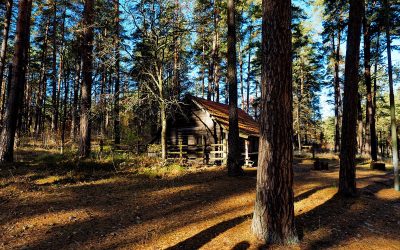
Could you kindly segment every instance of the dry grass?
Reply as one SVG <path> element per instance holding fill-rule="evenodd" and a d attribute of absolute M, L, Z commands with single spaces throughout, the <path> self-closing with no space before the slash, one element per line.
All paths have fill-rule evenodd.
<path fill-rule="evenodd" d="M 0 166 L 0 249 L 199 249 L 263 249 L 267 247 L 253 237 L 249 229 L 255 194 L 255 169 L 246 169 L 247 176 L 240 178 L 229 178 L 223 169 L 217 167 L 194 169 L 188 169 L 176 164 L 166 165 L 152 159 L 131 157 L 125 164 L 120 156 L 115 169 L 112 160 L 106 158 L 78 164 L 72 158 L 59 156 L 53 152 L 26 149 L 19 152 L 19 159 L 23 162 L 13 166 Z M 366 166 L 359 166 L 357 174 L 360 197 L 352 199 L 341 199 L 336 195 L 338 174 L 337 159 L 329 155 L 323 157 L 330 160 L 331 171 L 312 171 L 312 161 L 306 158 L 296 160 L 295 171 L 295 202 L 296 222 L 301 242 L 292 249 L 316 249 L 320 248 L 341 249 L 400 249 L 400 195 L 391 188 L 392 182 L 390 173 L 369 170 Z M 287 249 L 287 247 L 269 246 L 274 249 Z"/>

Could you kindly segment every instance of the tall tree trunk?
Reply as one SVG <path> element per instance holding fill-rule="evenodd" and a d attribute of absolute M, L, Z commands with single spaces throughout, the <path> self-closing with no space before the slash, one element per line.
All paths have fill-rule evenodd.
<path fill-rule="evenodd" d="M 372 161 L 377 161 L 377 148 L 376 139 L 375 116 L 375 109 L 373 101 L 373 95 L 371 87 L 372 80 L 371 79 L 371 46 L 370 25 L 367 14 L 368 6 L 369 1 L 366 1 L 366 5 L 365 7 L 363 23 L 364 41 L 364 76 L 367 93 L 366 116 L 366 132 L 368 129 L 368 133 L 366 133 L 368 150 Z"/>
<path fill-rule="evenodd" d="M 219 65 L 220 59 L 219 61 L 220 51 L 220 42 L 218 26 L 219 26 L 219 9 L 218 0 L 215 0 L 214 7 L 214 16 L 215 14 L 214 22 L 215 32 L 216 46 L 216 50 L 214 56 L 214 76 L 215 88 L 216 102 L 220 103 L 220 86 L 219 82 L 220 78 L 219 71 L 220 67 Z"/>
<path fill-rule="evenodd" d="M 78 124 L 78 105 L 79 91 L 81 79 L 81 61 L 83 61 L 79 58 L 76 62 L 76 67 L 75 74 L 76 72 L 73 88 L 72 112 L 71 123 L 71 138 L 74 143 L 76 140 L 76 135 Z"/>
<path fill-rule="evenodd" d="M 347 43 L 345 67 L 344 93 L 343 104 L 342 139 L 341 139 L 340 162 L 339 185 L 339 194 L 346 196 L 354 196 L 356 193 L 355 166 L 355 161 L 357 141 L 357 114 L 358 92 L 358 86 L 359 74 L 358 76 L 360 47 L 360 46 L 363 6 L 363 0 L 350 0 L 349 26 L 348 27 Z"/>
<path fill-rule="evenodd" d="M 32 0 L 19 0 L 19 9 L 15 45 L 15 49 L 13 61 L 12 80 L 7 101 L 7 108 L 0 138 L 0 162 L 12 162 L 13 160 L 14 142 L 17 125 L 18 115 L 22 107 L 22 102 L 24 94 L 24 87 L 26 79 L 27 52 L 27 46 L 29 43 L 29 33 L 32 4 Z"/>
<path fill-rule="evenodd" d="M 59 64 L 57 80 L 57 84 L 56 103 L 56 110 L 55 114 L 56 124 L 56 129 L 58 129 L 59 119 L 60 113 L 59 115 L 60 105 L 60 101 L 61 87 L 63 75 L 64 67 L 64 43 L 65 37 L 64 39 L 65 31 L 65 27 L 66 11 L 66 7 L 64 7 L 62 18 L 61 29 L 61 40 L 59 58 Z"/>
<path fill-rule="evenodd" d="M 114 94 L 114 144 L 117 145 L 121 143 L 121 136 L 120 113 L 120 29 L 119 24 L 120 26 L 119 9 L 119 0 L 114 0 L 115 23 L 115 34 L 114 43 L 116 60 L 115 71 L 116 74 Z"/>
<path fill-rule="evenodd" d="M 373 155 L 377 160 L 378 148 L 378 140 L 376 130 L 376 103 L 377 83 L 377 77 L 378 65 L 380 53 L 380 30 L 378 29 L 376 49 L 375 54 L 374 75 L 374 81 L 372 99 L 371 120 L 370 119 L 371 133 L 371 156 L 372 160 L 374 160 Z"/>
<path fill-rule="evenodd" d="M 250 88 L 251 70 L 251 65 L 252 47 L 252 24 L 251 22 L 249 29 L 249 42 L 248 55 L 247 74 L 247 84 L 246 95 L 247 93 L 246 100 L 246 112 L 249 113 L 250 111 Z"/>
<path fill-rule="evenodd" d="M 362 105 L 361 102 L 362 102 L 362 98 L 361 94 L 358 94 L 357 113 L 357 138 L 359 154 L 363 154 L 364 150 L 364 146 L 363 133 L 364 130 L 363 125 Z"/>
<path fill-rule="evenodd" d="M 339 152 L 340 148 L 340 126 L 341 122 L 340 112 L 341 104 L 340 83 L 339 70 L 340 58 L 341 34 L 341 28 L 339 23 L 338 27 L 337 42 L 336 48 L 335 50 L 334 37 L 333 40 L 333 49 L 335 52 L 335 62 L 334 69 L 335 73 L 334 80 L 334 86 L 335 108 L 335 145 L 334 150 L 335 152 Z"/>
<path fill-rule="evenodd" d="M 390 103 L 391 125 L 392 149 L 392 157 L 394 172 L 394 186 L 395 190 L 400 191 L 400 181 L 398 161 L 398 152 L 397 129 L 396 120 L 395 107 L 395 103 L 393 85 L 393 72 L 392 65 L 391 50 L 390 17 L 390 7 L 387 0 L 383 0 L 386 15 L 385 18 L 385 25 L 387 48 L 388 72 L 389 81 L 390 97 Z"/>
<path fill-rule="evenodd" d="M 298 152 L 301 153 L 302 151 L 301 131 L 301 107 L 303 95 L 304 81 L 303 72 L 304 71 L 300 70 L 300 84 L 298 92 L 298 96 L 297 115 L 297 127 L 298 145 Z"/>
<path fill-rule="evenodd" d="M 252 224 L 252 230 L 256 237 L 271 243 L 278 243 L 289 244 L 297 241 L 297 236 L 295 231 L 294 212 L 293 175 L 293 152 L 292 148 L 293 128 L 292 107 L 293 103 L 292 92 L 291 28 L 291 0 L 263 0 L 262 43 L 262 88 L 260 138 L 259 158 L 257 176 L 256 200 Z"/>
<path fill-rule="evenodd" d="M 12 14 L 12 12 L 13 0 L 7 0 L 6 7 L 6 13 L 4 21 L 3 30 L 3 38 L 1 46 L 0 55 L 0 95 L 1 97 L 2 89 L 4 72 L 6 64 L 6 57 L 7 53 L 8 39 Z"/>
<path fill-rule="evenodd" d="M 228 143 L 228 160 L 227 158 L 228 174 L 231 176 L 235 176 L 242 175 L 243 171 L 239 163 L 239 157 L 240 153 L 239 146 L 239 131 L 238 124 L 237 93 L 237 79 L 236 68 L 237 64 L 236 59 L 236 40 L 235 7 L 235 0 L 228 0 L 227 10 L 228 16 L 227 20 L 228 24 L 227 53 L 227 78 L 229 89 L 229 120 Z"/>
<path fill-rule="evenodd" d="M 69 89 L 69 77 L 70 73 L 68 70 L 68 72 L 64 78 L 64 90 L 63 107 L 62 122 L 61 141 L 61 151 L 62 155 L 64 153 L 65 137 L 66 130 L 67 114 L 67 105 Z"/>
<path fill-rule="evenodd" d="M 9 94 L 10 87 L 11 85 L 12 75 L 12 71 L 13 67 L 11 63 L 8 66 L 8 74 L 6 88 L 5 88 L 1 97 L 2 99 L 1 114 L 1 118 L 0 122 L 1 126 L 3 124 L 3 120 L 5 111 L 6 101 Z"/>
<path fill-rule="evenodd" d="M 166 160 L 167 158 L 167 125 L 166 106 L 164 102 L 162 101 L 161 100 L 160 106 L 161 132 L 161 155 L 163 160 Z"/>
<path fill-rule="evenodd" d="M 51 127 L 53 132 L 56 132 L 58 125 L 58 117 L 57 96 L 57 65 L 56 67 L 57 61 L 57 8 L 56 1 L 53 1 L 53 22 L 52 26 L 53 30 L 52 43 L 53 48 L 52 59 L 52 108 Z"/>
<path fill-rule="evenodd" d="M 205 96 L 205 69 L 206 65 L 205 58 L 205 44 L 204 40 L 205 40 L 203 36 L 202 43 L 202 67 L 201 71 L 202 85 L 202 98 L 206 97 Z"/>
<path fill-rule="evenodd" d="M 93 20 L 94 0 L 85 0 L 83 19 L 83 26 L 84 24 L 83 35 L 82 54 L 83 66 L 82 64 L 83 79 L 81 89 L 81 106 L 80 129 L 80 147 L 79 151 L 80 157 L 85 158 L 89 157 L 90 153 L 91 139 L 91 97 L 92 79 L 93 57 L 93 42 L 94 38 L 93 31 Z"/>
<path fill-rule="evenodd" d="M 100 152 L 103 152 L 104 143 L 106 128 L 106 123 L 105 119 L 106 109 L 105 90 L 105 86 L 107 81 L 107 77 L 106 68 L 104 65 L 102 68 L 102 73 L 100 91 L 100 138 Z"/>

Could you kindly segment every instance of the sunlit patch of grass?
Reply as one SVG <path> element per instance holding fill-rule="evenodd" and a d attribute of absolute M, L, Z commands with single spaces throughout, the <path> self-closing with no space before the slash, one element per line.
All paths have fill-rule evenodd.
<path fill-rule="evenodd" d="M 141 176 L 143 176 L 151 178 L 159 178 L 174 177 L 182 175 L 186 170 L 187 169 L 182 166 L 178 164 L 174 163 L 172 164 L 164 166 L 156 165 L 149 167 L 139 168 L 137 173 Z"/>
<path fill-rule="evenodd" d="M 65 178 L 66 177 L 56 176 L 47 176 L 49 177 L 39 179 L 35 181 L 35 184 L 40 185 L 46 185 L 53 184 L 60 181 L 61 180 Z"/>

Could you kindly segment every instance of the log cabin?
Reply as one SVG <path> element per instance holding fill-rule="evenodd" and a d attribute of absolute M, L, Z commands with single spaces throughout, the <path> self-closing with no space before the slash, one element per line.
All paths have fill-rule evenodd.
<path fill-rule="evenodd" d="M 182 158 L 207 164 L 220 165 L 226 163 L 228 150 L 229 112 L 229 106 L 227 105 L 215 102 L 192 96 L 187 96 L 181 106 L 182 112 L 173 119 L 168 121 L 167 132 L 168 158 Z M 240 157 L 241 163 L 246 166 L 256 166 L 258 154 L 259 125 L 251 116 L 241 109 L 238 108 L 238 118 L 241 156 Z"/>

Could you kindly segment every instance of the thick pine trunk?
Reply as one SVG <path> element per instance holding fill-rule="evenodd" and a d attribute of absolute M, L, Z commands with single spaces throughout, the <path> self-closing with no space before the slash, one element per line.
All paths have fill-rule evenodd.
<path fill-rule="evenodd" d="M 388 0 L 383 0 L 385 10 L 386 14 L 385 19 L 385 25 L 387 48 L 388 72 L 389 81 L 390 97 L 390 104 L 391 124 L 391 128 L 392 150 L 392 159 L 394 171 L 394 186 L 395 190 L 400 191 L 400 181 L 398 161 L 398 150 L 397 129 L 396 120 L 395 107 L 395 103 L 393 85 L 393 71 L 392 67 L 391 48 L 390 20 L 390 8 Z"/>
<path fill-rule="evenodd" d="M 356 193 L 355 167 L 356 163 L 355 160 L 357 144 L 357 116 L 358 94 L 358 89 L 359 73 L 358 75 L 359 64 L 360 44 L 362 20 L 363 6 L 363 0 L 350 0 L 349 26 L 348 27 L 347 43 L 345 67 L 344 93 L 343 104 L 342 138 L 341 142 L 340 161 L 339 186 L 339 194 L 346 196 L 354 196 Z"/>
<path fill-rule="evenodd" d="M 292 122 L 292 75 L 291 52 L 291 0 L 263 0 L 262 43 L 262 88 L 260 136 L 259 159 L 257 177 L 256 200 L 252 224 L 252 230 L 256 237 L 270 243 L 278 243 L 289 244 L 297 241 L 294 219 L 293 170 L 293 158 L 292 137 L 293 133 Z"/>
<path fill-rule="evenodd" d="M 120 26 L 119 9 L 119 0 L 114 0 L 115 23 L 115 36 L 114 41 L 116 61 L 115 70 L 116 78 L 115 80 L 114 93 L 114 143 L 117 145 L 121 143 L 121 136 L 120 113 L 120 52 L 119 47 L 120 31 L 119 24 Z"/>
<path fill-rule="evenodd" d="M 84 13 L 83 19 L 84 29 L 83 33 L 82 56 L 83 63 L 82 68 L 83 76 L 81 88 L 81 106 L 80 129 L 80 147 L 79 151 L 80 157 L 85 158 L 89 157 L 90 153 L 91 141 L 91 93 L 92 83 L 93 51 L 93 38 L 94 40 L 93 31 L 93 18 L 94 0 L 85 0 Z"/>
<path fill-rule="evenodd" d="M 239 135 L 238 120 L 237 97 L 237 83 L 236 64 L 237 66 L 236 57 L 236 36 L 235 13 L 235 4 L 234 0 L 228 0 L 228 16 L 227 20 L 228 24 L 228 34 L 227 45 L 228 49 L 227 54 L 227 78 L 229 89 L 229 120 L 228 143 L 228 160 L 227 158 L 228 174 L 231 176 L 235 176 L 242 175 L 243 171 L 239 163 L 239 157 L 240 153 L 239 148 Z"/>
<path fill-rule="evenodd" d="M 31 12 L 32 4 L 32 0 L 19 0 L 19 11 L 18 15 L 16 36 L 13 62 L 12 79 L 7 100 L 6 111 L 3 125 L 0 138 L 0 162 L 12 162 L 13 160 L 14 142 L 17 125 L 18 115 L 22 107 L 22 102 L 24 94 L 24 88 L 26 77 L 27 52 L 27 46 L 29 42 L 29 32 Z"/>
<path fill-rule="evenodd" d="M 10 25 L 12 13 L 13 0 L 7 0 L 6 7 L 6 13 L 4 21 L 3 30 L 3 38 L 0 51 L 0 95 L 1 97 L 2 89 L 4 72 L 6 64 L 6 57 L 7 53 L 8 39 L 10 27 Z"/>

